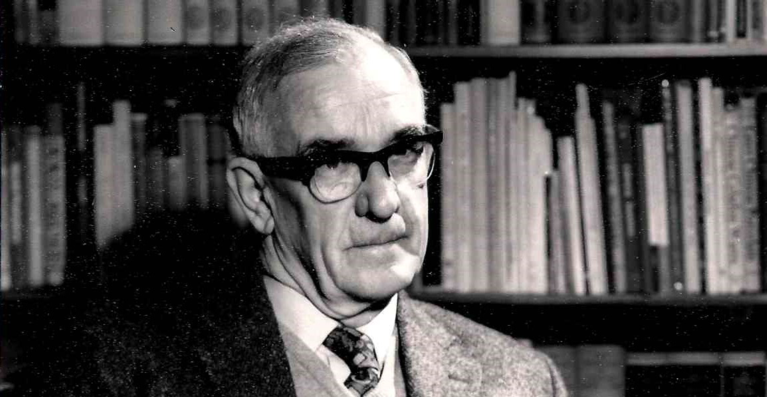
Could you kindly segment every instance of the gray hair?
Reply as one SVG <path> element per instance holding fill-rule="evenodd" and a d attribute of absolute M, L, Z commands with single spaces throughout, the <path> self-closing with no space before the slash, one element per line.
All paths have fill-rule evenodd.
<path fill-rule="evenodd" d="M 423 88 L 415 68 L 407 54 L 402 50 L 387 43 L 377 34 L 371 30 L 331 19 L 307 19 L 281 28 L 275 35 L 261 44 L 253 47 L 246 56 L 243 63 L 240 85 L 233 114 L 233 122 L 237 135 L 231 137 L 234 154 L 253 156 L 274 156 L 276 149 L 275 141 L 276 125 L 281 116 L 280 107 L 266 102 L 280 97 L 275 94 L 282 79 L 290 75 L 333 63 L 337 58 L 339 51 L 359 49 L 364 43 L 374 43 L 394 57 L 401 65 L 407 74 L 423 93 Z"/>

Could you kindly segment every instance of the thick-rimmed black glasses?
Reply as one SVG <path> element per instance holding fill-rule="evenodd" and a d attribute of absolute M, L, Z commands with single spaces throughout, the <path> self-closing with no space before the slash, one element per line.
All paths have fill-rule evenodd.
<path fill-rule="evenodd" d="M 298 157 L 245 157 L 257 162 L 263 173 L 270 176 L 300 181 L 307 186 L 315 197 L 322 202 L 329 203 L 342 200 L 354 194 L 367 176 L 368 170 L 373 163 L 377 162 L 381 164 L 389 177 L 393 179 L 397 185 L 404 184 L 415 186 L 423 185 L 432 174 L 435 161 L 435 153 L 443 137 L 441 130 L 427 124 L 423 128 L 414 128 L 404 131 L 403 137 L 392 144 L 376 152 L 365 152 L 342 150 L 320 152 Z"/>

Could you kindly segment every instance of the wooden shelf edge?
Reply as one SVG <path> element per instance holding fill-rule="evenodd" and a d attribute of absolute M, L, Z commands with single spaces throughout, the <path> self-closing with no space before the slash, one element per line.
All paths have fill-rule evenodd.
<path fill-rule="evenodd" d="M 461 293 L 427 289 L 420 291 L 413 291 L 409 294 L 416 299 L 434 303 L 493 304 L 522 305 L 615 305 L 638 306 L 751 306 L 762 305 L 767 306 L 767 294 L 739 295 L 617 295 L 591 296 L 516 294 L 496 293 Z"/>

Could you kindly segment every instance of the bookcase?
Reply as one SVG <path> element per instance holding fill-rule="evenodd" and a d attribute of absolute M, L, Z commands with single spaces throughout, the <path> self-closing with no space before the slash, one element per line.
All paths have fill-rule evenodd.
<path fill-rule="evenodd" d="M 429 301 L 538 346 L 619 346 L 625 354 L 648 354 L 713 353 L 719 356 L 726 353 L 767 351 L 767 302 L 763 237 L 761 244 L 761 290 L 746 294 L 662 293 L 651 291 L 578 295 L 570 293 L 514 293 L 489 289 L 462 291 L 441 286 L 448 272 L 444 269 L 442 238 L 445 177 L 430 185 L 430 242 L 422 276 L 410 292 L 414 297 Z M 767 45 L 759 40 L 737 43 L 616 43 L 480 45 L 478 38 L 462 40 L 410 40 L 408 34 L 421 37 L 429 32 L 402 30 L 397 35 L 420 72 L 427 94 L 429 122 L 447 130 L 441 117 L 441 104 L 456 102 L 454 84 L 479 78 L 504 79 L 514 72 L 518 97 L 530 98 L 554 137 L 575 134 L 574 118 L 577 108 L 576 83 L 588 85 L 595 120 L 601 114 L 599 105 L 604 90 L 637 89 L 648 99 L 649 122 L 662 122 L 662 81 L 689 81 L 694 84 L 704 78 L 711 78 L 715 84 L 737 93 L 739 87 L 767 87 Z M 151 112 L 166 99 L 178 99 L 181 113 L 195 112 L 220 116 L 224 126 L 235 94 L 239 61 L 247 49 L 245 45 L 194 45 L 86 46 L 34 45 L 14 43 L 12 21 L 3 17 L 1 62 L 3 125 L 44 117 L 46 103 L 61 102 L 71 112 L 79 84 L 87 88 L 89 126 L 111 122 L 113 100 L 128 98 L 136 111 Z M 86 295 L 100 293 L 101 277 L 108 271 L 111 278 L 131 277 L 130 269 L 105 269 L 93 241 L 83 241 L 71 239 L 65 281 L 61 286 L 4 291 L 2 297 L 2 334 L 5 362 L 24 362 L 23 355 L 45 355 L 44 343 L 54 343 L 65 317 L 83 307 Z M 150 234 L 158 225 L 179 222 L 179 217 L 194 217 L 180 222 L 197 230 L 222 226 L 221 242 L 238 231 L 238 226 L 220 221 L 228 217 L 225 210 L 203 211 L 198 208 L 180 214 L 157 213 L 137 229 Z M 767 188 L 760 173 L 759 202 Z M 10 13 L 11 2 L 4 2 L 0 14 Z M 457 206 L 472 217 L 480 212 Z M 352 20 L 356 14 L 347 10 L 342 16 Z M 767 132 L 760 126 L 760 143 Z M 600 163 L 605 148 L 599 146 Z M 140 272 L 159 271 L 141 267 Z M 482 263 L 485 268 L 498 264 Z M 765 386 L 763 371 L 760 386 Z"/>

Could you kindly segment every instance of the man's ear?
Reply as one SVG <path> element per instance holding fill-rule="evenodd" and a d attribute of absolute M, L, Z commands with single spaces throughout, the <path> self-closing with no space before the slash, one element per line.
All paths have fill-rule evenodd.
<path fill-rule="evenodd" d="M 231 192 L 243 210 L 251 224 L 254 226 L 257 231 L 265 235 L 271 234 L 274 229 L 274 219 L 270 205 L 265 199 L 265 177 L 256 163 L 247 159 L 239 157 L 235 157 L 228 162 L 227 171 L 227 181 Z"/>

